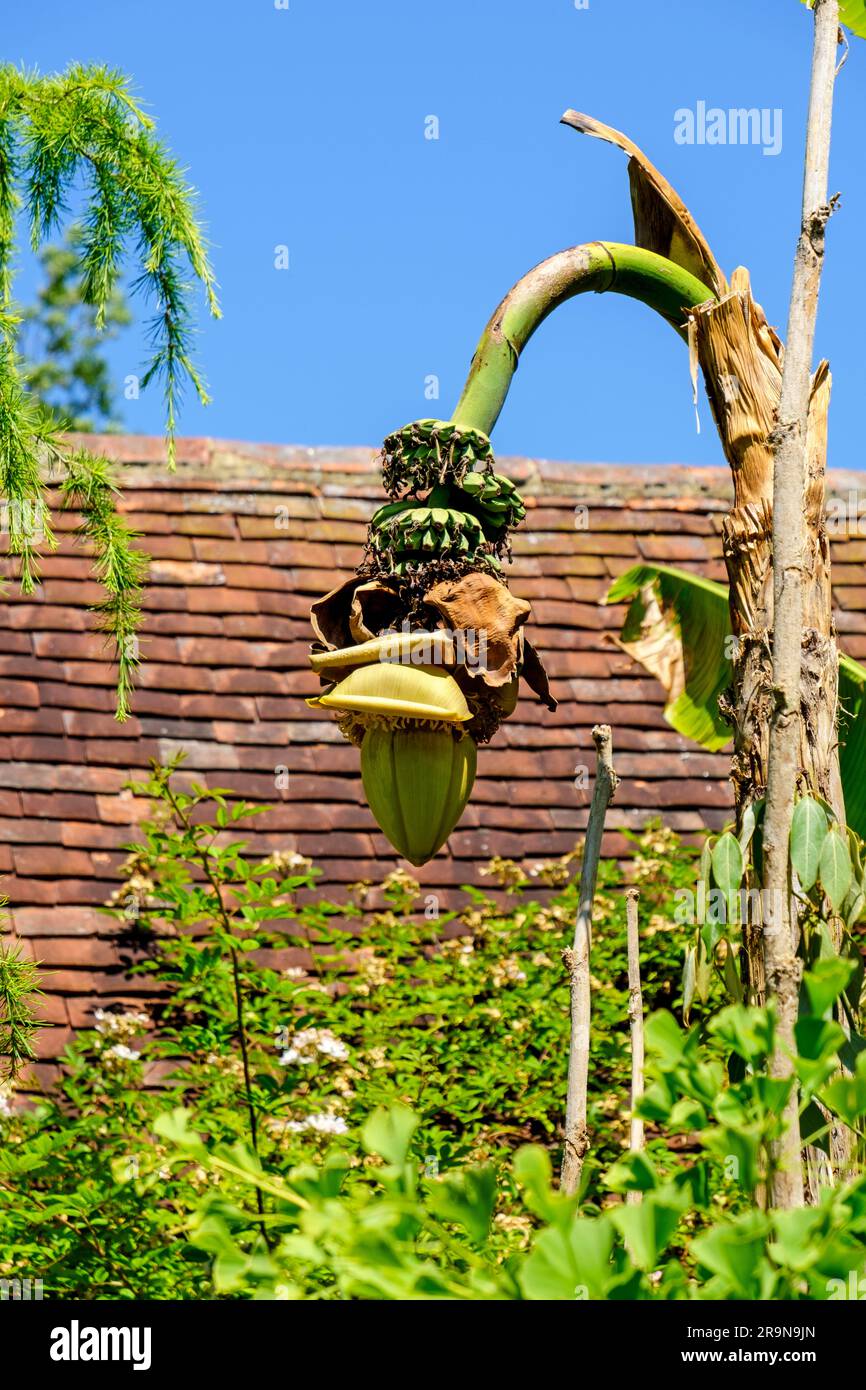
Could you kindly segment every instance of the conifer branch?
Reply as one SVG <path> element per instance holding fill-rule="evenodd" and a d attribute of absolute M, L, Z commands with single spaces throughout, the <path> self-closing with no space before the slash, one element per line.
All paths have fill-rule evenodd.
<path fill-rule="evenodd" d="M 82 518 L 76 533 L 79 539 L 92 545 L 94 554 L 94 571 L 106 594 L 105 599 L 93 607 L 107 640 L 113 643 L 117 665 L 115 717 L 119 722 L 127 718 L 135 674 L 140 662 L 138 631 L 141 621 L 141 595 L 149 557 L 133 547 L 137 536 L 117 510 L 115 500 L 118 493 L 113 481 L 111 466 L 107 459 L 79 450 L 61 455 L 60 460 L 65 470 L 61 491 L 63 507 L 79 510 Z"/>
<path fill-rule="evenodd" d="M 19 945 L 7 945 L 0 939 L 0 1053 L 6 1074 L 1 1080 L 15 1080 L 23 1065 L 34 1058 L 33 1038 L 40 1025 L 34 1017 L 34 1002 L 41 994 L 37 964 L 23 957 Z"/>

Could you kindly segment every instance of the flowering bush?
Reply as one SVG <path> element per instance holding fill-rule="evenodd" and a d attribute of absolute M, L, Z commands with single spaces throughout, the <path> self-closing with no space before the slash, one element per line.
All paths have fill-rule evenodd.
<path fill-rule="evenodd" d="M 718 1012 L 712 997 L 687 1035 L 674 1018 L 686 926 L 676 922 L 675 894 L 696 881 L 695 855 L 659 824 L 637 837 L 629 877 L 641 886 L 643 996 L 648 1007 L 647 1150 L 628 1153 L 628 986 L 620 867 L 603 863 L 595 908 L 593 1057 L 590 1104 L 593 1149 L 579 1198 L 565 1199 L 550 1184 L 559 1153 L 568 1031 L 568 983 L 558 955 L 570 938 L 576 899 L 571 857 L 527 870 L 502 859 L 489 865 L 490 894 L 466 887 L 462 906 L 445 911 L 401 871 L 378 887 L 358 883 L 341 906 L 314 893 L 315 870 L 296 855 L 252 862 L 233 828 L 254 809 L 197 788 L 181 794 L 167 768 L 144 787 L 156 810 L 128 869 L 145 893 L 121 892 L 110 910 L 146 953 L 138 972 L 154 989 L 146 1011 L 96 1011 L 93 1029 L 67 1050 L 60 1089 L 26 1109 L 0 1103 L 0 1276 L 41 1277 L 47 1296 L 82 1298 L 328 1298 L 813 1297 L 862 1263 L 866 1194 L 862 1179 L 832 1190 L 810 1218 L 812 1259 L 788 1217 L 754 1210 L 782 1108 L 778 1091 L 759 1073 L 771 1042 L 772 1018 L 741 1007 Z M 839 1031 L 817 1019 L 804 1024 L 798 1068 L 805 1103 L 829 1105 L 857 1127 L 866 1108 L 866 1073 L 837 1086 Z M 846 981 L 819 962 L 808 991 L 817 1013 L 825 1013 Z M 814 1145 L 827 1140 L 824 1121 L 809 1133 Z M 746 1264 L 731 1252 L 747 1245 Z"/>

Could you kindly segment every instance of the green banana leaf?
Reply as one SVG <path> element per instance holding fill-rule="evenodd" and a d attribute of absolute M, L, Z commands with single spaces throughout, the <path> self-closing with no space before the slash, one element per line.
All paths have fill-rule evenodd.
<path fill-rule="evenodd" d="M 726 586 L 669 566 L 647 564 L 633 567 L 614 581 L 603 601 L 609 604 L 628 602 L 629 607 L 618 642 L 621 647 L 661 682 L 666 694 L 665 719 L 677 732 L 713 752 L 731 742 L 730 728 L 719 713 L 719 697 L 732 681 L 730 621 Z M 839 678 L 840 724 L 840 766 L 848 823 L 862 838 L 866 838 L 866 667 L 846 655 L 840 655 Z"/>
<path fill-rule="evenodd" d="M 848 28 L 855 34 L 862 38 L 866 38 L 866 0 L 840 0 L 840 19 L 843 25 Z"/>
<path fill-rule="evenodd" d="M 840 23 L 857 35 L 862 38 L 866 38 L 866 0 L 840 0 L 839 7 L 839 13 Z M 812 9 L 812 0 L 802 0 L 808 7 Z"/>

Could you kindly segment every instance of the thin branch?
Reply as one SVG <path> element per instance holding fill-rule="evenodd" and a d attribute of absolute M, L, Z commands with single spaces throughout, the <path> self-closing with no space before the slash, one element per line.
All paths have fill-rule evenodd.
<path fill-rule="evenodd" d="M 639 889 L 630 887 L 626 896 L 627 943 L 629 995 L 628 1010 L 630 1026 L 632 1066 L 631 1077 L 631 1097 L 630 1148 L 634 1153 L 643 1150 L 645 1144 L 644 1121 L 635 1111 L 644 1091 L 644 1015 L 640 971 L 640 947 L 638 913 Z M 627 1203 L 636 1204 L 641 1200 L 641 1192 L 630 1192 L 627 1196 Z"/>
<path fill-rule="evenodd" d="M 238 1040 L 240 1045 L 246 1105 L 252 1148 L 260 1164 L 257 1119 L 252 1087 L 252 1078 L 243 1008 L 243 992 L 238 953 L 234 945 L 230 944 L 229 948 L 232 971 Z M 166 779 L 164 783 L 166 797 L 178 823 L 195 844 L 194 854 L 213 893 L 218 917 L 227 940 L 232 943 L 234 939 L 231 920 L 222 895 L 222 884 L 214 874 L 210 857 L 196 839 L 191 819 L 181 806 Z M 260 1228 L 267 1248 L 273 1248 L 267 1227 L 261 1187 L 256 1184 L 256 1201 Z"/>
<path fill-rule="evenodd" d="M 564 1147 L 560 1186 L 565 1193 L 572 1194 L 578 1190 L 585 1156 L 590 1146 L 587 1124 L 587 1108 L 591 1007 L 590 964 L 592 911 L 606 812 L 618 786 L 618 778 L 613 766 L 611 728 L 605 724 L 593 727 L 592 735 L 597 751 L 596 778 L 587 827 L 580 885 L 578 910 L 572 947 L 563 951 L 563 959 L 569 974 L 571 1021 Z"/>

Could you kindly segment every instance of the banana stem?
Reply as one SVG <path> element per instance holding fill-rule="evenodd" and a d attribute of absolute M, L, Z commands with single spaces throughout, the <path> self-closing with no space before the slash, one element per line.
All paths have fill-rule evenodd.
<path fill-rule="evenodd" d="M 503 407 L 522 350 L 536 329 L 558 305 L 579 294 L 590 291 L 600 293 L 610 291 L 638 299 L 653 308 L 685 338 L 684 312 L 714 298 L 713 291 L 677 264 L 650 251 L 632 245 L 596 241 L 565 250 L 538 264 L 511 289 L 493 314 L 478 344 L 464 388 L 451 420 L 460 427 L 479 429 L 489 436 Z"/>

